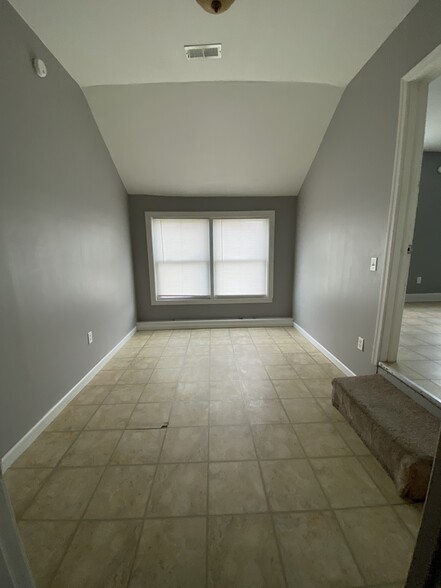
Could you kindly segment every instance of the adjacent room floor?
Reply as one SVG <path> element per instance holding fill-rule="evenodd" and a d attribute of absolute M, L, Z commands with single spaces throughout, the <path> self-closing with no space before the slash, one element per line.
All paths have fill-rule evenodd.
<path fill-rule="evenodd" d="M 397 363 L 391 365 L 411 380 L 441 400 L 441 302 L 428 302 L 426 303 L 407 303 L 404 308 L 399 350 Z"/>
<path fill-rule="evenodd" d="M 421 506 L 404 503 L 397 495 L 391 480 L 330 403 L 331 379 L 340 372 L 293 328 L 138 332 L 5 474 L 19 527 L 38 587 L 77 588 L 162 587 L 308 587 L 403 586 L 420 520 Z"/>

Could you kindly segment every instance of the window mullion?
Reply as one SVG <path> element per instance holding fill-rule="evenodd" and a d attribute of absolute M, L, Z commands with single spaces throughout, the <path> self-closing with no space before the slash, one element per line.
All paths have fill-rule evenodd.
<path fill-rule="evenodd" d="M 209 225 L 210 247 L 210 297 L 214 299 L 214 250 L 213 227 L 213 220 L 211 217 L 209 220 Z"/>

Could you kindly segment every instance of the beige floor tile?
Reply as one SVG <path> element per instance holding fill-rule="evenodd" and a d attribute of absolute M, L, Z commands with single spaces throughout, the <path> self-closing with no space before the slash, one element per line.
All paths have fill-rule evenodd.
<path fill-rule="evenodd" d="M 41 467 L 55 467 L 78 436 L 77 432 L 43 432 L 37 438 L 21 456 L 14 462 L 13 467 L 17 468 L 26 467 L 24 468 Z"/>
<path fill-rule="evenodd" d="M 111 466 L 107 468 L 97 487 L 85 514 L 85 518 L 94 519 L 143 518 L 156 467 L 152 465 L 135 465 L 133 466 Z"/>
<path fill-rule="evenodd" d="M 304 457 L 305 455 L 291 424 L 279 424 L 277 425 L 252 425 L 252 431 L 257 453 L 259 459 L 283 459 Z"/>
<path fill-rule="evenodd" d="M 273 380 L 273 384 L 280 399 L 281 398 L 298 398 L 311 397 L 311 394 L 307 388 L 302 380 L 297 379 L 295 380 L 285 380 L 281 381 L 277 380 Z"/>
<path fill-rule="evenodd" d="M 335 422 L 334 425 L 337 430 L 352 450 L 356 455 L 370 455 L 370 451 L 364 444 L 349 423 L 345 422 Z"/>
<path fill-rule="evenodd" d="M 170 417 L 171 403 L 167 402 L 153 403 L 137 404 L 126 427 L 132 429 L 138 429 L 160 426 L 168 422 Z"/>
<path fill-rule="evenodd" d="M 209 517 L 209 527 L 208 542 L 209 548 L 208 587 L 213 588 L 229 588 L 236 586 L 243 588 L 280 588 L 285 585 L 270 516 L 265 514 L 215 516 Z"/>
<path fill-rule="evenodd" d="M 325 378 L 309 378 L 304 380 L 305 385 L 314 397 L 319 398 L 330 398 L 332 391 L 332 378 Z"/>
<path fill-rule="evenodd" d="M 329 359 L 319 352 L 312 352 L 309 354 L 312 359 L 319 364 L 329 364 L 331 363 Z"/>
<path fill-rule="evenodd" d="M 226 400 L 224 401 L 211 401 L 209 405 L 209 411 L 210 425 L 231 425 L 248 424 L 248 416 L 243 401 L 239 400 Z"/>
<path fill-rule="evenodd" d="M 234 364 L 233 363 L 233 367 L 229 366 L 213 365 L 213 362 L 210 368 L 210 382 L 237 382 L 240 378 L 239 373 Z"/>
<path fill-rule="evenodd" d="M 184 366 L 180 374 L 179 379 L 180 382 L 208 382 L 210 373 L 209 366 Z"/>
<path fill-rule="evenodd" d="M 25 510 L 28 508 L 31 502 L 45 481 L 53 470 L 50 468 L 41 468 L 17 469 L 11 468 L 5 473 L 4 478 L 14 511 L 17 520 L 20 519 Z"/>
<path fill-rule="evenodd" d="M 185 358 L 184 354 L 179 356 L 171 356 L 161 357 L 158 361 L 156 365 L 156 369 L 173 369 L 182 368 L 184 364 Z"/>
<path fill-rule="evenodd" d="M 37 588 L 47 588 L 50 584 L 52 578 L 77 527 L 77 522 L 57 521 L 22 521 L 19 525 L 20 536 L 23 542 L 34 580 Z"/>
<path fill-rule="evenodd" d="M 89 466 L 106 465 L 109 461 L 112 454 L 121 436 L 121 431 L 85 431 L 80 433 L 77 439 L 66 453 L 61 462 L 60 466 Z"/>
<path fill-rule="evenodd" d="M 304 364 L 302 365 L 296 365 L 296 371 L 299 377 L 303 379 L 313 379 L 326 378 L 328 375 L 325 370 L 323 365 L 313 364 Z"/>
<path fill-rule="evenodd" d="M 125 370 L 103 370 L 96 375 L 91 382 L 92 385 L 111 385 L 116 384 L 123 374 Z"/>
<path fill-rule="evenodd" d="M 147 384 L 152 376 L 153 369 L 127 369 L 124 373 L 118 380 L 118 384 L 126 385 L 131 384 Z"/>
<path fill-rule="evenodd" d="M 328 503 L 307 460 L 299 459 L 294 460 L 272 461 L 265 461 L 261 462 L 262 472 L 271 510 L 276 511 L 305 510 L 322 509 L 328 508 Z"/>
<path fill-rule="evenodd" d="M 328 418 L 326 414 L 319 405 L 314 398 L 295 398 L 293 399 L 283 399 L 282 403 L 288 415 L 289 419 L 292 423 L 303 423 L 324 422 L 328 422 Z"/>
<path fill-rule="evenodd" d="M 151 516 L 186 516 L 206 514 L 207 504 L 207 464 L 189 463 L 189 464 L 159 465 L 156 474 L 147 510 L 147 514 Z"/>
<path fill-rule="evenodd" d="M 324 372 L 329 376 L 333 378 L 339 378 L 346 377 L 346 375 L 334 365 L 330 363 L 331 364 L 321 364 L 321 367 Z"/>
<path fill-rule="evenodd" d="M 338 458 L 314 459 L 311 462 L 312 466 L 330 503 L 333 508 L 346 508 L 351 507 L 381 505 L 386 503 L 386 500 L 356 458 L 352 457 L 336 457 Z"/>
<path fill-rule="evenodd" d="M 271 366 L 278 366 L 289 365 L 288 358 L 278 351 L 274 352 L 263 352 L 258 348 L 259 357 L 263 363 L 264 367 Z"/>
<path fill-rule="evenodd" d="M 239 376 L 242 381 L 251 381 L 268 380 L 269 378 L 265 368 L 263 366 L 251 365 L 239 365 L 238 368 Z"/>
<path fill-rule="evenodd" d="M 23 515 L 23 519 L 52 520 L 73 520 L 81 518 L 103 472 L 103 467 L 87 468 L 59 468 L 52 474 L 43 486 L 30 506 Z"/>
<path fill-rule="evenodd" d="M 405 502 L 398 494 L 393 482 L 386 472 L 376 459 L 371 454 L 366 456 L 359 456 L 358 458 L 360 462 L 369 474 L 383 495 L 390 504 L 400 504 Z"/>
<path fill-rule="evenodd" d="M 46 431 L 78 431 L 82 430 L 99 407 L 95 405 L 68 405 L 54 420 L 46 429 Z"/>
<path fill-rule="evenodd" d="M 166 432 L 167 429 L 125 430 L 112 456 L 111 463 L 121 465 L 131 465 L 157 463 Z"/>
<path fill-rule="evenodd" d="M 206 382 L 179 382 L 177 386 L 176 400 L 183 401 L 208 401 L 209 397 L 209 393 L 210 387 L 208 381 Z"/>
<path fill-rule="evenodd" d="M 196 518 L 154 519 L 145 522 L 144 527 L 130 581 L 129 588 L 145 588 L 148 584 L 148 588 L 204 588 L 206 577 L 206 521 L 204 517 Z"/>
<path fill-rule="evenodd" d="M 102 370 L 106 371 L 109 370 L 116 370 L 121 371 L 121 370 L 125 371 L 132 364 L 133 358 L 130 357 L 122 358 L 115 357 L 103 366 Z"/>
<path fill-rule="evenodd" d="M 87 385 L 72 401 L 71 404 L 74 405 L 81 404 L 79 405 L 88 404 L 101 404 L 105 399 L 113 388 L 113 385 L 99 385 L 95 386 L 91 385 Z"/>
<path fill-rule="evenodd" d="M 256 381 L 244 380 L 242 385 L 243 387 L 243 395 L 246 400 L 263 399 L 277 399 L 278 397 L 274 387 L 270 380 Z"/>
<path fill-rule="evenodd" d="M 242 383 L 238 380 L 226 381 L 212 381 L 209 386 L 209 396 L 210 400 L 241 400 L 243 387 Z"/>
<path fill-rule="evenodd" d="M 391 507 L 382 507 L 339 510 L 336 514 L 344 534 L 362 574 L 368 584 L 390 583 L 405 580 L 413 550 L 413 538 Z"/>
<path fill-rule="evenodd" d="M 174 400 L 176 393 L 177 383 L 165 383 L 153 384 L 149 383 L 144 387 L 144 391 L 138 401 L 142 403 L 157 402 L 166 402 Z"/>
<path fill-rule="evenodd" d="M 326 587 L 351 588 L 365 585 L 347 545 L 337 522 L 332 512 L 326 511 L 312 512 L 296 513 L 275 515 L 274 520 L 286 572 L 288 585 L 293 588 L 316 588 L 320 586 Z"/>
<path fill-rule="evenodd" d="M 208 461 L 208 427 L 196 426 L 197 427 L 168 428 L 161 456 L 160 461 L 167 463 Z"/>
<path fill-rule="evenodd" d="M 258 465 L 256 461 L 245 462 L 211 463 L 209 467 L 209 514 L 228 514 L 262 512 L 267 511 L 267 506 L 260 473 Z"/>
<path fill-rule="evenodd" d="M 149 369 L 153 369 L 157 366 L 158 358 L 152 357 L 137 357 L 132 361 L 130 365 L 130 369 L 139 369 L 144 370 Z"/>
<path fill-rule="evenodd" d="M 294 366 L 299 365 L 306 365 L 310 364 L 314 365 L 317 363 L 311 354 L 304 352 L 301 353 L 287 354 L 286 357 L 290 364 Z"/>
<path fill-rule="evenodd" d="M 250 428 L 248 425 L 237 426 L 214 426 L 210 428 L 210 443 L 209 456 L 210 460 L 215 461 L 252 460 L 256 459 L 256 455 Z"/>
<path fill-rule="evenodd" d="M 346 422 L 343 416 L 332 404 L 331 398 L 316 398 L 316 401 L 327 415 L 330 420 L 334 422 Z"/>
<path fill-rule="evenodd" d="M 393 507 L 395 511 L 416 539 L 420 528 L 423 511 L 423 503 L 417 503 L 415 504 L 407 504 L 397 505 Z"/>
<path fill-rule="evenodd" d="M 266 370 L 267 370 L 268 374 L 272 380 L 295 380 L 299 378 L 297 371 L 294 367 L 287 365 L 288 366 L 281 365 L 283 366 L 267 366 Z"/>
<path fill-rule="evenodd" d="M 87 425 L 85 429 L 92 430 L 123 429 L 126 427 L 130 417 L 136 405 L 128 404 L 114 404 L 112 405 L 101 405 Z"/>
<path fill-rule="evenodd" d="M 196 426 L 208 426 L 208 415 L 209 403 L 206 401 L 175 401 L 173 405 L 170 420 L 170 427 Z"/>
<path fill-rule="evenodd" d="M 352 451 L 338 433 L 333 425 L 329 423 L 310 423 L 306 424 L 300 424 L 294 425 L 295 431 L 308 457 L 322 457 L 345 456 L 352 455 Z"/>
<path fill-rule="evenodd" d="M 54 578 L 50 588 L 126 588 L 142 526 L 142 521 L 128 521 L 82 521 L 62 563 Z"/>
<path fill-rule="evenodd" d="M 277 424 L 288 423 L 288 419 L 281 403 L 278 399 L 264 399 L 262 400 L 252 400 L 247 402 L 246 405 L 250 420 L 252 424 Z"/>
<path fill-rule="evenodd" d="M 181 368 L 176 369 L 168 368 L 166 369 L 155 369 L 149 381 L 151 383 L 169 383 L 178 382 L 181 371 Z"/>
<path fill-rule="evenodd" d="M 136 404 L 138 401 L 144 388 L 144 384 L 129 384 L 123 385 L 117 384 L 110 393 L 104 401 L 104 404 L 121 404 L 123 403 Z"/>

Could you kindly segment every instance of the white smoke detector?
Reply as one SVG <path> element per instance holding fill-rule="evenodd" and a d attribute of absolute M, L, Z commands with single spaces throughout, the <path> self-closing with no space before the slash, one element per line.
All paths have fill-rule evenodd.
<path fill-rule="evenodd" d="M 184 47 L 186 55 L 188 60 L 197 59 L 222 59 L 222 44 L 209 44 L 207 45 L 194 45 L 192 46 L 188 45 Z"/>

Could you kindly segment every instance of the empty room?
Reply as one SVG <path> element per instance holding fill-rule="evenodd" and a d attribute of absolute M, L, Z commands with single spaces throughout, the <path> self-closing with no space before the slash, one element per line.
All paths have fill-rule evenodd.
<path fill-rule="evenodd" d="M 142 0 L 119 2 L 105 0 L 0 0 L 0 301 L 1 305 L 0 472 L 0 588 L 435 588 L 441 586 L 441 446 L 438 439 L 441 404 L 439 203 L 441 170 L 441 3 L 437 0 Z"/>

